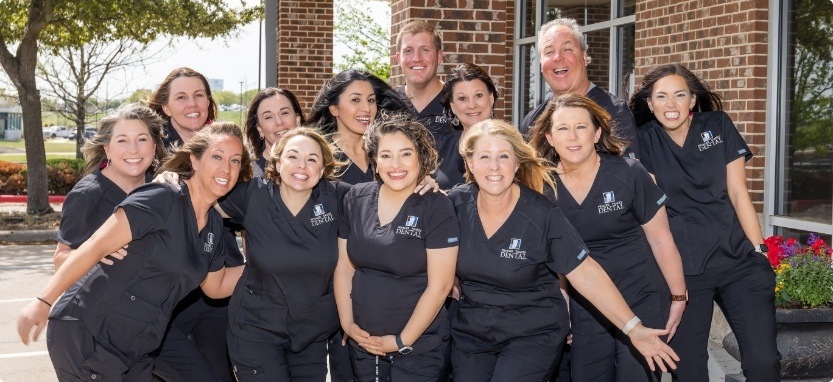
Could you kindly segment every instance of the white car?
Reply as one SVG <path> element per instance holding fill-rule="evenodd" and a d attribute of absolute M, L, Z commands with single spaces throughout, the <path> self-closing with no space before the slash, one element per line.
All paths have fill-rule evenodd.
<path fill-rule="evenodd" d="M 47 127 L 43 128 L 43 136 L 45 139 L 54 138 L 60 137 L 65 138 L 69 137 L 74 130 L 69 128 L 66 126 L 55 126 L 51 127 Z"/>

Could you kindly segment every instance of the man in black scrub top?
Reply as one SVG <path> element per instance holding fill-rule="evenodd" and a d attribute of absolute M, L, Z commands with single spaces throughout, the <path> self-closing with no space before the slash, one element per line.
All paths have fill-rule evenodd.
<path fill-rule="evenodd" d="M 442 41 L 434 26 L 424 20 L 413 20 L 404 26 L 397 37 L 397 51 L 395 58 L 405 77 L 406 84 L 396 89 L 411 111 L 423 125 L 427 127 L 433 136 L 439 156 L 440 164 L 434 175 L 441 188 L 447 189 L 464 182 L 458 168 L 460 161 L 452 159 L 459 156 L 457 150 L 458 136 L 448 123 L 441 103 L 443 83 L 437 75 L 438 66 L 443 63 Z"/>
<path fill-rule="evenodd" d="M 606 110 L 617 124 L 617 134 L 629 142 L 624 155 L 639 159 L 639 148 L 634 117 L 625 101 L 592 83 L 588 78 L 587 67 L 591 61 L 587 53 L 588 46 L 575 19 L 561 18 L 546 23 L 540 28 L 537 47 L 540 54 L 541 70 L 543 77 L 555 95 L 570 93 L 585 95 Z M 538 117 L 542 114 L 551 98 L 540 104 L 525 116 L 519 128 L 522 134 L 527 137 L 531 135 L 530 131 Z"/>

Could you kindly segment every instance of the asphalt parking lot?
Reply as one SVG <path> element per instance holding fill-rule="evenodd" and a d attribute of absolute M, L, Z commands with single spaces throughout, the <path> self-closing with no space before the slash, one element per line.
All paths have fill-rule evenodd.
<path fill-rule="evenodd" d="M 53 245 L 31 245 L 27 246 L 0 246 L 0 382 L 48 382 L 57 381 L 54 371 L 46 350 L 45 330 L 38 342 L 26 346 L 21 343 L 16 330 L 17 315 L 21 308 L 33 299 L 53 273 L 52 262 Z"/>

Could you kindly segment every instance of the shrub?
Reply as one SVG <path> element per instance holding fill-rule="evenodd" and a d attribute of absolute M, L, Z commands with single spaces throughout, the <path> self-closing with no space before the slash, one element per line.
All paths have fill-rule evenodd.
<path fill-rule="evenodd" d="M 85 163 L 83 159 L 50 159 L 46 160 L 48 183 L 48 189 L 50 194 L 66 195 L 80 179 L 83 168 Z M 25 165 L 0 161 L 0 192 L 8 194 L 24 194 L 27 192 L 26 169 Z"/>
<path fill-rule="evenodd" d="M 777 234 L 764 240 L 770 249 L 767 255 L 776 275 L 776 286 L 775 290 L 776 306 L 788 308 L 806 308 L 829 307 L 833 304 L 833 266 L 831 260 L 832 249 L 818 236 L 811 234 L 806 246 L 802 245 L 794 238 L 785 239 Z"/>

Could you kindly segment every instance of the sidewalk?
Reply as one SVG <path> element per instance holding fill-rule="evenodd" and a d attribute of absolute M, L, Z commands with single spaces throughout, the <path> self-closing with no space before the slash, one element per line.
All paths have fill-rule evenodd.
<path fill-rule="evenodd" d="M 19 231 L 8 231 L 0 230 L 0 241 L 11 243 L 25 243 L 38 242 L 55 241 L 58 233 L 57 228 L 52 230 L 41 230 Z M 11 212 L 15 211 L 22 212 L 26 211 L 26 203 L 0 203 L 0 212 Z M 54 203 L 50 205 L 55 211 L 60 212 L 61 210 L 62 204 Z"/>

